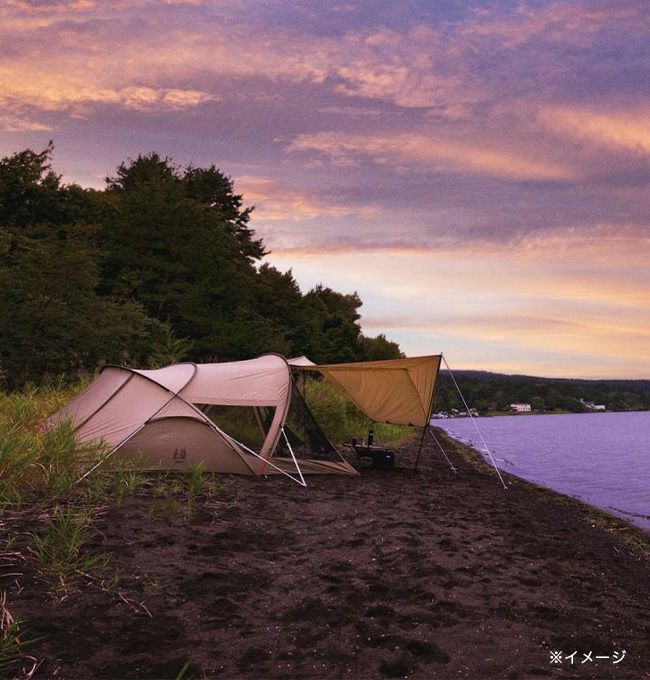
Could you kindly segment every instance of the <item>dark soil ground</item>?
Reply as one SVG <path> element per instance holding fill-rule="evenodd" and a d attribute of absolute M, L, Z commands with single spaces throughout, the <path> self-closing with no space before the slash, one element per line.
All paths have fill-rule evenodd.
<path fill-rule="evenodd" d="M 39 678 L 367 678 L 650 678 L 650 545 L 644 533 L 570 499 L 510 477 L 511 487 L 505 492 L 491 473 L 461 446 L 440 435 L 459 470 L 455 476 L 431 447 L 417 473 L 410 469 L 417 441 L 400 448 L 394 471 L 363 469 L 360 478 L 310 476 L 306 490 L 284 478 L 227 478 L 219 495 L 195 500 L 188 517 L 186 498 L 160 499 L 150 487 L 98 513 L 87 552 L 108 554 L 115 580 L 82 578 L 64 594 L 52 592 L 29 559 L 5 581 L 10 609 L 39 640 L 29 650 L 42 661 L 34 677 Z M 551 663 L 551 651 L 562 652 L 562 663 Z"/>

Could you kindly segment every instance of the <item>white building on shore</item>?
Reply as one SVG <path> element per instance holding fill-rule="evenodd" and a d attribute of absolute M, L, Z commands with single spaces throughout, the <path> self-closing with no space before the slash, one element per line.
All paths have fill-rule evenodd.
<path fill-rule="evenodd" d="M 531 404 L 527 403 L 510 403 L 510 411 L 518 413 L 531 412 L 532 410 Z"/>
<path fill-rule="evenodd" d="M 581 397 L 580 401 L 585 408 L 592 411 L 606 411 L 606 405 L 602 404 L 596 404 L 590 401 L 586 401 Z"/>

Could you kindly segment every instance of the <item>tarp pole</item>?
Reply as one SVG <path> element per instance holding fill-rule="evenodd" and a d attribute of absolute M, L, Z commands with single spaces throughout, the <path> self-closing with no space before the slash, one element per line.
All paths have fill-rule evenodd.
<path fill-rule="evenodd" d="M 424 442 L 426 431 L 428 430 L 428 426 L 424 426 L 422 430 L 422 433 L 418 450 L 414 467 L 414 471 L 417 471 L 419 463 L 420 457 Z"/>
<path fill-rule="evenodd" d="M 456 388 L 461 398 L 463 404 L 483 445 L 483 450 L 488 456 L 504 488 L 505 489 L 509 489 L 503 478 L 499 469 L 496 464 L 481 432 L 459 387 L 444 355 L 441 355 L 447 369 L 454 385 Z"/>
<path fill-rule="evenodd" d="M 437 379 L 439 375 L 440 367 L 440 362 L 438 362 L 438 367 L 434 379 L 434 383 L 426 419 L 426 424 L 423 429 L 419 447 L 414 467 L 414 471 L 417 471 L 427 429 L 430 433 L 430 423 L 435 395 L 435 389 L 437 385 Z M 442 359 L 442 352 L 440 356 Z"/>

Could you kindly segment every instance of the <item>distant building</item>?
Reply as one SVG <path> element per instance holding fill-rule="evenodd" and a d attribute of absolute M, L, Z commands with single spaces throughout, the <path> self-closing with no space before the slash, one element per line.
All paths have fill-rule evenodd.
<path fill-rule="evenodd" d="M 532 410 L 531 404 L 527 403 L 511 403 L 510 406 L 510 411 L 520 413 L 527 412 L 531 412 Z"/>
<path fill-rule="evenodd" d="M 595 411 L 606 411 L 606 405 L 602 404 L 596 404 L 591 401 L 586 401 L 581 397 L 580 401 L 584 407 L 588 410 Z"/>

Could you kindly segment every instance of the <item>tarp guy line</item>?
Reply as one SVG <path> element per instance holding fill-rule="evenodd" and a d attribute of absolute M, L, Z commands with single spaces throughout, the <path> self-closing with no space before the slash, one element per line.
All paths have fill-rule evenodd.
<path fill-rule="evenodd" d="M 479 428 L 459 387 L 445 357 L 441 354 L 442 359 L 459 394 L 467 412 L 483 444 L 484 451 L 488 456 L 504 488 L 505 489 L 509 489 L 503 478 L 499 469 L 496 464 Z"/>

